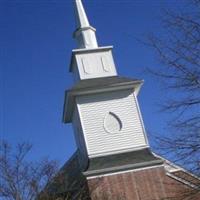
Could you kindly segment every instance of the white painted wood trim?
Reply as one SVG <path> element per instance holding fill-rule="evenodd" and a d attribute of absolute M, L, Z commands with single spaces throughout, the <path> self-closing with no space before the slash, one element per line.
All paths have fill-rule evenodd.
<path fill-rule="evenodd" d="M 186 185 L 195 189 L 199 189 L 199 187 L 191 183 L 190 182 L 183 179 L 172 174 L 168 172 L 167 174 L 166 172 L 167 177 L 168 175 L 169 177 L 174 179 Z"/>
<path fill-rule="evenodd" d="M 175 164 L 159 155 L 155 154 L 157 153 L 152 152 L 154 156 L 163 160 L 164 162 L 164 166 L 169 165 L 170 165 L 175 168 L 176 168 L 176 169 L 168 171 L 166 168 L 166 172 L 167 170 L 169 173 L 172 172 L 182 171 L 185 172 L 187 174 L 188 174 L 193 177 L 199 180 L 200 180 L 200 177 L 197 176 L 193 174 L 187 170 Z"/>
<path fill-rule="evenodd" d="M 81 124 L 83 124 L 82 117 L 80 109 L 80 106 L 77 102 L 77 100 L 74 101 L 76 101 L 77 111 L 78 109 L 78 114 L 79 116 L 82 129 L 83 136 L 85 141 L 86 151 L 88 156 L 88 146 L 87 137 L 85 133 L 87 131 L 84 130 L 84 126 Z"/>
<path fill-rule="evenodd" d="M 148 138 L 146 132 L 146 131 L 143 120 L 139 105 L 138 100 L 136 96 L 135 92 L 133 93 L 135 101 L 137 106 L 136 106 L 138 111 L 139 117 L 142 127 L 145 139 L 145 141 L 147 145 L 148 147 L 149 145 L 149 143 Z"/>

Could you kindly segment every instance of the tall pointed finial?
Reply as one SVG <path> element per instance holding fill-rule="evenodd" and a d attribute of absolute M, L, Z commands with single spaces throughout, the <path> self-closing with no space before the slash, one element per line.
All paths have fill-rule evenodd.
<path fill-rule="evenodd" d="M 91 26 L 90 25 L 86 14 L 82 3 L 81 0 L 74 0 L 75 6 L 76 22 L 77 28 L 75 32 L 74 33 L 74 38 L 77 40 L 78 44 L 78 48 L 88 48 L 86 49 L 93 48 L 97 48 L 98 46 L 95 33 L 96 30 Z"/>
<path fill-rule="evenodd" d="M 87 17 L 82 3 L 81 0 L 75 0 L 75 6 L 76 12 L 75 10 L 76 18 L 77 28 L 81 28 L 90 26 L 89 23 L 89 22 Z"/>

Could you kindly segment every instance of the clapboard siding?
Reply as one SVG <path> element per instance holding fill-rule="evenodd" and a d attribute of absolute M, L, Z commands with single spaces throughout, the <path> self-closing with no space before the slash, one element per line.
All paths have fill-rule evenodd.
<path fill-rule="evenodd" d="M 142 120 L 140 119 L 140 115 L 137 107 L 137 103 L 134 94 L 130 89 L 125 91 L 121 91 L 91 95 L 77 97 L 77 103 L 81 120 L 82 127 L 85 139 L 86 139 L 88 151 L 89 156 L 101 155 L 107 152 L 112 152 L 121 150 L 126 149 L 131 149 L 136 148 L 147 145 L 145 138 L 145 134 L 143 128 Z M 114 133 L 109 133 L 105 130 L 104 125 L 104 117 L 110 112 L 111 112 L 118 116 L 122 123 L 122 127 L 121 131 Z"/>

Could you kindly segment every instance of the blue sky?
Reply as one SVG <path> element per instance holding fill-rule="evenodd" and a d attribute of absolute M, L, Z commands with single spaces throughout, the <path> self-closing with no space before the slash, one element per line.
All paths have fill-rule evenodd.
<path fill-rule="evenodd" d="M 0 133 L 1 139 L 5 139 L 13 144 L 23 141 L 28 141 L 33 144 L 33 149 L 31 153 L 31 159 L 40 159 L 41 157 L 48 156 L 52 159 L 56 159 L 63 163 L 71 156 L 75 149 L 75 144 L 71 125 L 62 123 L 62 117 L 64 97 L 64 91 L 72 85 L 72 75 L 68 72 L 71 52 L 72 49 L 76 48 L 76 44 L 72 37 L 72 33 L 75 29 L 75 21 L 72 0 L 60 0 L 56 1 L 38 0 L 0 0 L 0 70 Z M 97 29 L 97 35 L 99 46 L 113 45 L 114 49 L 113 53 L 116 65 L 119 75 L 136 78 L 145 79 L 145 83 L 139 96 L 139 101 L 147 132 L 152 131 L 161 134 L 167 134 L 166 123 L 170 116 L 159 113 L 157 103 L 164 101 L 165 95 L 159 86 L 159 82 L 152 76 L 144 72 L 145 68 L 149 67 L 153 68 L 160 65 L 153 51 L 148 47 L 139 42 L 138 39 L 144 39 L 147 34 L 153 32 L 158 34 L 162 33 L 159 19 L 162 13 L 162 9 L 167 8 L 179 10 L 183 1 L 167 0 L 85 0 L 83 2 L 91 24 Z"/>

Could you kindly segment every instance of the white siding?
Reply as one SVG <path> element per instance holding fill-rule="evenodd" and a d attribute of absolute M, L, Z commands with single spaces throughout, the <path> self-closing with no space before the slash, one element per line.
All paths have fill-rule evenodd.
<path fill-rule="evenodd" d="M 88 152 L 89 156 L 96 156 L 104 154 L 111 153 L 118 151 L 132 149 L 146 146 L 147 145 L 144 131 L 141 118 L 140 120 L 140 114 L 139 114 L 135 97 L 131 90 L 127 90 L 125 91 L 121 91 L 106 93 L 84 96 L 77 97 L 77 101 L 79 113 L 81 117 L 81 122 L 87 145 Z M 111 133 L 107 132 L 104 126 L 105 117 L 107 116 L 109 112 L 114 113 L 118 117 L 122 124 L 121 130 L 115 133 Z"/>

